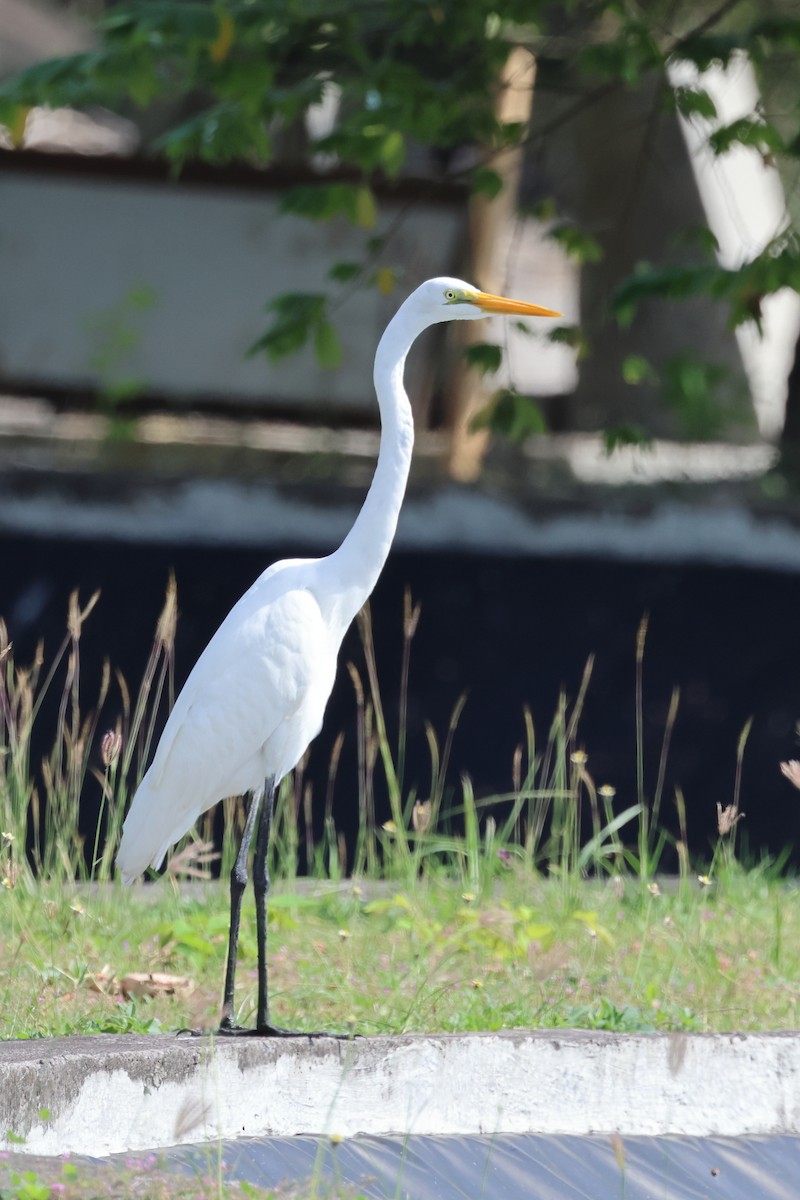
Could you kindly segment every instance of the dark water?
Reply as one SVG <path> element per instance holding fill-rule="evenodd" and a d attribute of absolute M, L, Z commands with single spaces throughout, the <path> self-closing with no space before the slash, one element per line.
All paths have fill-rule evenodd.
<path fill-rule="evenodd" d="M 743 826 L 751 852 L 779 853 L 787 844 L 800 844 L 800 795 L 779 775 L 779 761 L 800 753 L 794 725 L 800 714 L 800 575 L 732 568 L 636 564 L 595 560 L 393 553 L 372 599 L 379 672 L 390 726 L 395 728 L 401 659 L 403 591 L 407 584 L 423 610 L 412 652 L 406 782 L 425 794 L 431 778 L 423 722 L 430 720 L 443 737 L 452 708 L 462 691 L 470 694 L 455 738 L 450 779 L 455 788 L 461 771 L 469 772 L 479 797 L 510 788 L 513 750 L 523 736 L 523 705 L 531 707 L 540 739 L 545 736 L 562 688 L 574 698 L 589 654 L 596 658 L 579 734 L 595 782 L 615 785 L 619 810 L 635 801 L 634 669 L 636 632 L 643 613 L 650 613 L 644 668 L 645 784 L 651 793 L 655 785 L 664 721 L 674 685 L 681 689 L 681 702 L 668 762 L 664 807 L 665 823 L 674 825 L 673 793 L 679 783 L 687 800 L 691 849 L 704 853 L 715 833 L 715 805 L 732 799 L 737 739 L 747 718 L 754 717 L 744 762 L 742 790 Z M 144 669 L 169 570 L 176 571 L 180 610 L 176 651 L 179 684 L 229 607 L 268 563 L 293 551 L 289 546 L 267 554 L 251 550 L 88 543 L 25 537 L 0 541 L 0 610 L 10 626 L 18 661 L 26 661 L 40 636 L 52 652 L 63 634 L 68 593 L 78 586 L 84 599 L 97 587 L 103 595 L 83 634 L 82 661 L 86 703 L 94 698 L 104 655 L 135 685 Z M 337 732 L 347 732 L 333 808 L 338 826 L 352 831 L 356 792 L 354 694 L 348 674 L 342 667 L 309 767 L 318 811 L 323 802 L 330 750 Z M 350 631 L 340 659 L 364 663 L 357 636 Z M 42 717 L 42 752 L 53 728 L 46 708 Z M 117 708 L 109 701 L 100 729 L 113 725 Z M 90 823 L 96 798 L 89 787 L 85 799 Z"/>

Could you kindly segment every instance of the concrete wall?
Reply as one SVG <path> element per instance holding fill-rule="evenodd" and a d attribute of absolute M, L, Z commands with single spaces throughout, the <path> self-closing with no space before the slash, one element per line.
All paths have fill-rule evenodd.
<path fill-rule="evenodd" d="M 328 407 L 355 413 L 373 409 L 372 360 L 378 338 L 401 297 L 426 276 L 455 272 L 463 249 L 464 226 L 460 212 L 418 201 L 394 232 L 386 258 L 404 263 L 405 275 L 395 294 L 384 298 L 373 289 L 354 292 L 334 317 L 344 347 L 344 366 L 334 371 L 321 368 L 310 350 L 273 366 L 261 355 L 247 359 L 246 350 L 269 325 L 263 306 L 281 291 L 324 291 L 328 268 L 336 261 L 361 261 L 367 236 L 384 233 L 398 218 L 398 205 L 384 204 L 375 230 L 363 231 L 342 220 L 317 223 L 278 214 L 279 197 L 267 192 L 4 171 L 0 185 L 0 385 L 28 384 L 91 389 L 128 379 L 157 394 L 178 398 L 270 400 L 323 411 Z M 417 357 L 412 382 L 418 392 L 431 367 Z M 136 304 L 142 295 L 149 296 L 150 306 Z"/>

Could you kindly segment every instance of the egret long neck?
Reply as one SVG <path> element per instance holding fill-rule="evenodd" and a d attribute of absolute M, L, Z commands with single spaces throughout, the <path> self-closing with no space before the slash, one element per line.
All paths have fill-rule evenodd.
<path fill-rule="evenodd" d="M 394 536 L 407 482 L 414 442 L 413 416 L 403 382 L 404 367 L 408 351 L 419 330 L 410 326 L 402 307 L 384 332 L 376 352 L 374 378 L 381 419 L 381 440 L 376 470 L 365 502 L 352 528 L 340 547 L 328 560 L 336 575 L 337 617 L 346 628 L 372 592 L 388 555 Z"/>

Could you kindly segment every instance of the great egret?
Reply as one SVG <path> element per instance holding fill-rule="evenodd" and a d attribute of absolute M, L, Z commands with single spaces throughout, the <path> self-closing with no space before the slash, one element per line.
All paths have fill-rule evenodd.
<path fill-rule="evenodd" d="M 476 320 L 491 314 L 558 317 L 554 310 L 485 293 L 458 279 L 442 277 L 425 281 L 405 300 L 385 330 L 375 356 L 374 381 L 383 429 L 375 474 L 362 509 L 342 545 L 326 558 L 282 560 L 267 569 L 232 609 L 195 664 L 169 716 L 152 763 L 139 785 L 126 819 L 116 862 L 125 883 L 163 862 L 168 849 L 190 830 L 202 813 L 227 796 L 250 795 L 245 828 L 231 878 L 229 942 L 220 1032 L 280 1036 L 287 1032 L 270 1024 L 268 1003 L 266 901 L 269 884 L 267 857 L 276 785 L 296 764 L 321 727 L 325 708 L 333 686 L 339 649 L 346 630 L 373 590 L 391 546 L 407 482 L 414 436 L 412 413 L 403 384 L 404 364 L 412 343 L 429 325 L 452 320 Z M 247 857 L 257 824 L 253 871 L 257 923 L 258 997 L 255 1030 L 246 1030 L 234 1023 L 234 986 L 242 897 L 247 881 Z"/>

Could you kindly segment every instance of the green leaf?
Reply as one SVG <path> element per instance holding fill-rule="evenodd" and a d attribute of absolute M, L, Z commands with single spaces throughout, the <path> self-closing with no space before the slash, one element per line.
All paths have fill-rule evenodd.
<path fill-rule="evenodd" d="M 500 368 L 502 361 L 502 347 L 489 343 L 476 343 L 465 348 L 463 354 L 470 366 L 474 367 L 483 374 L 495 373 Z"/>
<path fill-rule="evenodd" d="M 349 218 L 354 211 L 355 199 L 355 185 L 338 183 L 319 183 L 298 186 L 291 188 L 285 192 L 280 201 L 280 211 L 285 212 L 315 220 L 327 220 L 338 215 L 346 214 Z"/>
<path fill-rule="evenodd" d="M 405 160 L 405 140 L 400 130 L 393 130 L 382 140 L 380 152 L 380 162 L 389 177 L 394 177 L 398 175 Z"/>
<path fill-rule="evenodd" d="M 25 107 L 43 104 L 60 107 L 70 103 L 97 60 L 97 53 L 87 54 L 78 54 L 51 59 L 35 64 L 11 78 L 4 79 L 0 85 L 0 101 L 5 107 L 8 103 Z"/>
<path fill-rule="evenodd" d="M 707 259 L 713 259 L 719 251 L 719 242 L 712 230 L 706 225 L 700 224 L 689 227 L 683 231 L 677 240 L 684 244 L 698 248 Z"/>
<path fill-rule="evenodd" d="M 25 105 L 21 105 L 6 101 L 0 101 L 0 125 L 4 125 L 9 133 L 12 146 L 17 149 L 23 145 L 24 138 L 30 107 Z"/>
<path fill-rule="evenodd" d="M 355 207 L 355 221 L 360 228 L 369 229 L 373 227 L 377 220 L 377 206 L 374 194 L 368 186 L 358 188 Z"/>
<path fill-rule="evenodd" d="M 546 423 L 540 410 L 532 400 L 510 390 L 500 390 L 487 407 L 477 413 L 469 425 L 471 430 L 489 429 L 514 441 L 524 441 L 528 436 L 546 432 Z"/>
<path fill-rule="evenodd" d="M 624 381 L 630 385 L 636 385 L 645 382 L 653 382 L 655 374 L 651 365 L 646 359 L 640 356 L 633 355 L 625 358 L 622 365 L 622 373 Z"/>
<path fill-rule="evenodd" d="M 642 22 L 628 20 L 622 27 L 612 41 L 592 44 L 579 55 L 579 62 L 582 70 L 591 74 L 597 74 L 621 81 L 630 86 L 636 85 L 643 74 L 654 69 L 663 69 L 664 58 L 649 28 Z"/>
<path fill-rule="evenodd" d="M 275 298 L 267 307 L 267 311 L 274 314 L 273 324 L 247 351 L 248 357 L 263 351 L 270 362 L 276 362 L 302 348 L 323 317 L 326 300 L 326 296 L 315 293 L 285 293 Z"/>
<path fill-rule="evenodd" d="M 528 206 L 527 210 L 532 217 L 543 222 L 548 222 L 554 220 L 558 211 L 557 201 L 552 197 L 546 197 Z"/>
<path fill-rule="evenodd" d="M 214 106 L 191 118 L 156 140 L 155 148 L 163 151 L 170 160 L 178 165 L 193 157 L 215 164 L 241 159 L 252 158 L 256 153 L 264 163 L 270 156 L 271 150 L 269 138 L 260 118 L 239 105 L 231 102 L 225 102 Z"/>
<path fill-rule="evenodd" d="M 315 330 L 314 347 L 317 360 L 323 368 L 334 369 L 341 365 L 342 357 L 342 348 L 340 340 L 335 328 L 329 320 L 323 319 L 318 322 Z"/>
<path fill-rule="evenodd" d="M 717 397 L 717 390 L 730 379 L 730 371 L 723 365 L 703 361 L 692 355 L 680 355 L 672 357 L 666 364 L 663 371 L 665 401 L 678 413 L 684 435 L 692 440 L 706 440 L 718 435 L 724 424 L 723 412 Z"/>
<path fill-rule="evenodd" d="M 630 325 L 641 303 L 654 298 L 683 299 L 709 290 L 719 271 L 715 267 L 675 265 L 659 268 L 644 263 L 638 265 L 635 271 L 619 285 L 612 296 L 611 307 L 618 323 L 624 327 Z"/>
<path fill-rule="evenodd" d="M 159 292 L 149 284 L 134 284 L 129 290 L 126 296 L 127 304 L 131 311 L 140 312 L 148 312 L 157 306 L 159 299 Z"/>
<path fill-rule="evenodd" d="M 606 451 L 609 455 L 618 448 L 631 445 L 636 446 L 649 446 L 650 438 L 638 425 L 625 423 L 608 428 L 603 433 L 603 440 Z"/>
<path fill-rule="evenodd" d="M 496 171 L 483 167 L 475 170 L 472 175 L 471 182 L 472 194 L 484 196 L 491 201 L 503 190 L 503 179 Z"/>
<path fill-rule="evenodd" d="M 334 281 L 340 283 L 348 283 L 359 275 L 361 268 L 359 264 L 351 262 L 346 262 L 342 261 L 333 264 L 328 271 L 328 277 Z"/>
<path fill-rule="evenodd" d="M 396 910 L 400 910 L 409 913 L 413 912 L 413 907 L 407 896 L 401 892 L 390 897 L 381 898 L 367 902 L 361 910 L 367 915 L 388 915 Z"/>
<path fill-rule="evenodd" d="M 176 3 L 165 0 L 137 0 L 136 4 L 127 10 L 112 16 L 117 16 L 116 28 L 118 33 L 126 21 L 130 29 L 145 33 L 158 44 L 158 39 L 179 39 L 192 41 L 213 42 L 218 35 L 219 21 L 214 8 L 207 4 L 186 0 Z M 109 23 L 108 28 L 114 26 Z"/>
<path fill-rule="evenodd" d="M 561 245 L 567 254 L 579 263 L 599 262 L 603 257 L 603 250 L 600 244 L 590 235 L 572 223 L 563 223 L 554 226 L 548 231 L 547 236 Z"/>
<path fill-rule="evenodd" d="M 717 112 L 716 107 L 711 97 L 704 89 L 687 86 L 679 86 L 674 89 L 672 94 L 676 108 L 681 115 L 687 118 L 698 116 L 708 119 L 716 118 Z"/>
<path fill-rule="evenodd" d="M 709 136 L 708 143 L 713 152 L 718 156 L 727 152 L 735 146 L 742 145 L 756 149 L 760 154 L 779 153 L 785 149 L 784 141 L 777 129 L 767 122 L 750 116 L 740 118 L 716 130 Z"/>
<path fill-rule="evenodd" d="M 204 938 L 201 932 L 195 932 L 186 930 L 176 937 L 176 943 L 185 949 L 197 951 L 204 957 L 206 957 L 213 953 L 212 949 L 207 938 Z"/>
<path fill-rule="evenodd" d="M 345 183 L 321 183 L 297 185 L 286 191 L 280 201 L 280 211 L 315 220 L 329 220 L 337 216 L 343 216 L 362 228 L 372 228 L 377 218 L 377 207 L 374 195 L 369 187 Z"/>
<path fill-rule="evenodd" d="M 575 350 L 578 360 L 585 358 L 589 351 L 589 346 L 579 325 L 564 325 L 549 329 L 547 336 L 549 341 L 555 344 L 566 345 Z"/>
<path fill-rule="evenodd" d="M 746 48 L 747 35 L 735 34 L 692 34 L 682 40 L 673 51 L 670 57 L 673 62 L 687 61 L 693 63 L 701 72 L 716 64 L 725 67 L 739 50 Z"/>

